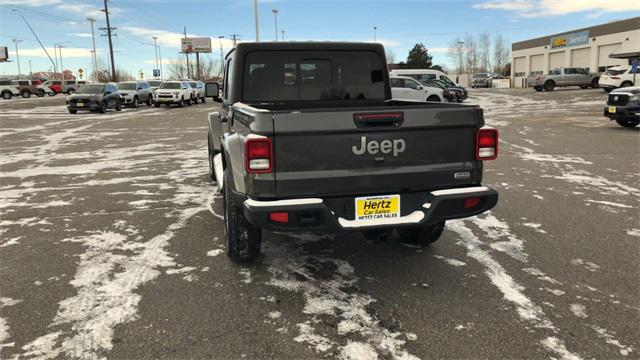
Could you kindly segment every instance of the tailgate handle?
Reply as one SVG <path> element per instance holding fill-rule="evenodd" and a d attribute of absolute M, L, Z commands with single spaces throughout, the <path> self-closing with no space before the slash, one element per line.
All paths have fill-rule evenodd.
<path fill-rule="evenodd" d="M 368 128 L 391 127 L 400 127 L 404 119 L 404 112 L 392 112 L 390 113 L 354 113 L 353 117 L 355 125 L 359 128 Z"/>

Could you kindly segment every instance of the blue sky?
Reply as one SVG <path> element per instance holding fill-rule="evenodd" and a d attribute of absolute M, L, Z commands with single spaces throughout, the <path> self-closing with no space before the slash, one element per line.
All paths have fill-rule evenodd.
<path fill-rule="evenodd" d="M 377 26 L 377 39 L 393 52 L 397 61 L 405 59 L 409 49 L 417 42 L 422 42 L 432 51 L 435 63 L 450 66 L 446 48 L 453 39 L 466 33 L 489 32 L 492 36 L 499 33 L 511 42 L 640 15 L 640 0 L 452 0 L 448 1 L 304 0 L 259 0 L 260 30 L 261 41 L 271 41 L 275 38 L 273 8 L 277 8 L 279 30 L 285 30 L 285 40 L 373 41 L 374 34 L 373 27 Z M 215 52 L 211 56 L 219 58 L 218 36 L 225 36 L 223 43 L 226 52 L 230 46 L 230 34 L 240 34 L 240 40 L 255 40 L 253 0 L 218 1 L 210 0 L 111 0 L 110 4 L 112 25 L 118 28 L 114 43 L 116 64 L 127 71 L 151 73 L 155 57 L 151 36 L 158 36 L 164 62 L 177 58 L 181 33 L 185 25 L 190 36 L 212 36 Z M 23 40 L 19 44 L 22 73 L 28 73 L 30 59 L 33 71 L 47 71 L 52 66 L 22 20 L 12 9 L 20 9 L 47 48 L 53 49 L 53 43 L 63 43 L 63 64 L 66 69 L 91 69 L 90 50 L 91 46 L 90 27 L 86 19 L 89 15 L 97 19 L 96 28 L 105 27 L 101 0 L 0 0 L 0 46 L 7 46 L 15 61 L 13 38 Z M 96 44 L 100 60 L 108 64 L 108 48 L 106 38 L 96 29 Z M 17 62 L 0 63 L 0 75 L 17 73 Z"/>

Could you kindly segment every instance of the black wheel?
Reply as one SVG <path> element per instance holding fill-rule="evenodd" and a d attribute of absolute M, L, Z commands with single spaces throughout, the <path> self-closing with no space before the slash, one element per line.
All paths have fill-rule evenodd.
<path fill-rule="evenodd" d="M 77 112 L 77 110 L 75 109 L 70 109 L 68 110 L 70 114 L 76 114 Z"/>
<path fill-rule="evenodd" d="M 638 126 L 640 124 L 640 120 L 632 120 L 616 119 L 616 121 L 619 125 L 624 127 L 631 128 Z"/>
<path fill-rule="evenodd" d="M 428 97 L 426 101 L 431 102 L 440 102 L 440 98 L 438 96 L 432 95 Z"/>
<path fill-rule="evenodd" d="M 584 85 L 580 85 L 579 87 L 582 89 L 586 89 L 590 86 Z"/>
<path fill-rule="evenodd" d="M 45 91 L 43 89 L 39 89 L 36 94 L 39 97 L 44 97 L 45 95 Z"/>
<path fill-rule="evenodd" d="M 227 255 L 233 262 L 250 262 L 256 259 L 260 255 L 261 237 L 261 229 L 250 224 L 245 218 L 242 204 L 237 202 L 231 193 L 229 177 L 229 171 L 225 171 L 224 178 L 225 185 L 223 190 L 224 202 L 224 225 Z"/>
<path fill-rule="evenodd" d="M 147 99 L 146 104 L 147 106 L 151 106 L 152 104 L 152 98 L 150 94 Z"/>
<path fill-rule="evenodd" d="M 73 88 L 71 88 L 67 90 L 67 94 L 70 95 L 74 94 L 75 93 L 75 89 Z"/>
<path fill-rule="evenodd" d="M 592 79 L 590 87 L 591 86 L 593 88 L 598 88 L 599 86 L 599 77 L 596 77 Z"/>
<path fill-rule="evenodd" d="M 107 107 L 105 102 L 102 102 L 101 106 L 99 110 L 100 113 L 106 113 Z"/>
<path fill-rule="evenodd" d="M 3 91 L 2 94 L 1 93 L 3 99 L 7 100 L 12 98 L 13 94 L 9 91 Z"/>
<path fill-rule="evenodd" d="M 133 102 L 132 105 L 134 108 L 138 108 L 139 104 L 139 102 L 137 96 L 133 98 Z"/>
<path fill-rule="evenodd" d="M 31 96 L 31 92 L 27 90 L 21 92 L 21 96 L 24 98 L 30 98 Z"/>
<path fill-rule="evenodd" d="M 443 232 L 446 223 L 443 221 L 438 223 L 422 226 L 401 227 L 396 229 L 396 230 L 402 242 L 415 245 L 424 246 L 428 245 L 438 240 Z"/>
<path fill-rule="evenodd" d="M 183 107 L 185 102 L 184 98 L 183 96 L 178 104 L 179 107 Z"/>
<path fill-rule="evenodd" d="M 206 97 L 202 97 L 201 99 L 202 103 L 205 103 L 206 101 Z"/>
<path fill-rule="evenodd" d="M 620 87 L 622 88 L 626 87 L 629 87 L 633 85 L 632 82 L 628 81 L 625 81 L 621 83 Z"/>
<path fill-rule="evenodd" d="M 544 90 L 547 91 L 552 91 L 555 87 L 555 83 L 552 81 L 546 81 L 544 85 Z"/>
<path fill-rule="evenodd" d="M 186 104 L 189 106 L 191 106 L 193 103 L 193 101 L 191 97 L 187 100 Z"/>
<path fill-rule="evenodd" d="M 534 88 L 537 92 L 541 92 L 543 89 L 543 87 L 539 86 L 535 86 Z"/>
<path fill-rule="evenodd" d="M 160 106 L 160 103 L 156 102 L 155 104 L 154 102 L 154 106 L 157 108 L 161 107 Z"/>
<path fill-rule="evenodd" d="M 115 110 L 119 112 L 120 111 L 122 111 L 122 106 L 123 108 L 122 101 L 119 100 L 116 104 L 114 108 L 115 108 Z"/>

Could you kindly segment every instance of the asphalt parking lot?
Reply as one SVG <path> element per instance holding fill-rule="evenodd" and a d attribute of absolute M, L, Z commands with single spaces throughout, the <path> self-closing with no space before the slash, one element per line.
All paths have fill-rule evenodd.
<path fill-rule="evenodd" d="M 529 89 L 484 89 L 471 91 L 470 102 L 482 105 L 487 123 L 501 129 L 500 159 L 486 164 L 485 183 L 500 190 L 500 202 L 491 212 L 469 219 L 448 222 L 443 238 L 427 249 L 400 245 L 394 237 L 384 241 L 366 241 L 357 231 L 334 234 L 265 234 L 262 256 L 254 266 L 237 266 L 225 257 L 221 199 L 207 177 L 206 114 L 217 106 L 210 102 L 183 108 L 145 107 L 101 114 L 67 114 L 63 96 L 0 101 L 0 358 L 185 358 L 248 359 L 357 358 L 363 359 L 492 358 L 589 359 L 638 358 L 640 353 L 640 214 L 640 128 L 625 129 L 601 116 L 606 96 L 601 90 L 562 89 L 541 94 Z"/>

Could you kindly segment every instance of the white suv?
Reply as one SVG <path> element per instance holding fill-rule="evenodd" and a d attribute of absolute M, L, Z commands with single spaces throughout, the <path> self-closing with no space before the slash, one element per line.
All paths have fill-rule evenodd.
<path fill-rule="evenodd" d="M 203 104 L 206 100 L 205 87 L 203 82 L 199 81 L 191 81 L 189 82 L 194 92 L 194 100 L 196 104 L 200 99 Z"/>
<path fill-rule="evenodd" d="M 622 87 L 627 87 L 636 85 L 640 83 L 640 71 L 637 71 L 635 75 L 636 79 L 634 84 L 634 74 L 632 70 L 631 66 L 616 66 L 610 68 L 604 73 L 600 76 L 599 85 L 605 92 L 609 92 L 614 89 Z"/>
<path fill-rule="evenodd" d="M 390 79 L 392 94 L 392 99 L 396 100 L 418 102 L 423 102 L 427 101 L 432 102 L 443 102 L 443 90 L 438 88 L 426 86 L 412 78 L 403 76 L 391 76 Z"/>
<path fill-rule="evenodd" d="M 182 108 L 185 104 L 190 105 L 192 104 L 191 100 L 192 96 L 192 89 L 190 85 L 187 81 L 164 81 L 154 92 L 154 103 L 155 107 L 159 107 L 162 104 L 167 104 L 168 107 L 172 104 L 176 104 Z"/>

